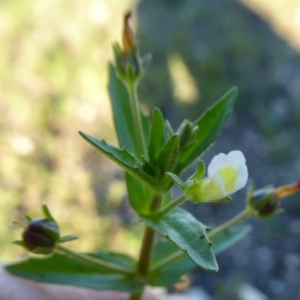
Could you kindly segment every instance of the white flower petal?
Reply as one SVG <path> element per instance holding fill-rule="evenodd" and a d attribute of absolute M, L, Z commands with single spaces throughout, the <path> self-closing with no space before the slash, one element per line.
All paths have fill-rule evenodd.
<path fill-rule="evenodd" d="M 248 172 L 245 158 L 242 152 L 237 150 L 238 151 L 231 151 L 228 155 L 221 153 L 214 157 L 208 167 L 208 177 L 217 184 L 222 192 L 223 196 L 229 195 L 241 189 L 246 185 L 248 178 Z"/>
<path fill-rule="evenodd" d="M 211 178 L 212 178 L 215 173 L 216 171 L 217 173 L 218 169 L 224 165 L 226 165 L 227 159 L 227 155 L 223 153 L 217 154 L 219 155 L 214 156 L 211 162 L 208 167 L 208 177 Z"/>

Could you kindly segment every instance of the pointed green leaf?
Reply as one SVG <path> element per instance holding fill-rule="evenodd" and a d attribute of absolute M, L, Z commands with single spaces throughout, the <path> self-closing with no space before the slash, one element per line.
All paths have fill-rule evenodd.
<path fill-rule="evenodd" d="M 201 268 L 208 271 L 218 271 L 218 266 L 211 248 L 211 244 L 206 235 L 207 227 L 195 219 L 191 214 L 184 210 L 179 208 L 177 208 L 164 215 L 144 216 L 140 216 L 142 220 L 146 222 L 146 224 L 178 246 L 181 250 L 185 251 L 194 262 L 197 265 Z"/>
<path fill-rule="evenodd" d="M 68 236 L 61 237 L 58 241 L 58 243 L 63 243 L 71 241 L 78 239 L 78 237 L 74 235 L 66 235 Z"/>
<path fill-rule="evenodd" d="M 190 180 L 199 180 L 204 176 L 206 171 L 206 167 L 203 161 L 199 161 L 196 171 L 190 178 L 187 179 Z"/>
<path fill-rule="evenodd" d="M 139 180 L 132 176 L 126 172 L 125 176 L 127 187 L 129 201 L 131 205 L 132 208 L 139 214 L 148 214 L 152 199 L 152 191 Z"/>
<path fill-rule="evenodd" d="M 148 53 L 142 57 L 142 62 L 143 72 L 145 72 L 149 66 L 152 59 L 152 54 L 150 53 Z"/>
<path fill-rule="evenodd" d="M 217 255 L 224 251 L 235 244 L 247 235 L 251 230 L 252 229 L 250 225 L 243 225 L 245 226 L 241 226 L 235 227 L 223 232 L 219 235 L 214 238 L 213 241 L 213 250 L 215 254 L 216 255 Z"/>
<path fill-rule="evenodd" d="M 149 156 L 150 163 L 153 163 L 158 154 L 164 146 L 165 142 L 164 121 L 162 114 L 158 108 L 154 108 L 152 118 L 152 124 L 150 134 L 149 142 L 148 146 Z"/>
<path fill-rule="evenodd" d="M 8 271 L 15 275 L 27 278 L 34 281 L 70 285 L 100 290 L 116 290 L 131 293 L 136 292 L 142 289 L 143 283 L 129 276 L 120 274 L 109 270 L 78 261 L 65 255 L 59 254 L 54 254 L 51 256 L 43 259 L 37 258 L 29 258 L 28 260 L 12 264 L 5 267 Z M 101 252 L 90 254 L 88 255 L 107 261 L 112 262 L 129 270 L 135 271 L 135 262 L 131 257 L 121 254 L 110 252 L 101 251 Z"/>
<path fill-rule="evenodd" d="M 178 174 L 188 167 L 192 163 L 210 147 L 219 135 L 231 113 L 237 93 L 237 88 L 232 88 L 224 95 L 211 107 L 194 122 L 194 126 L 198 126 L 199 128 L 195 135 L 194 139 L 195 143 L 191 144 L 186 150 L 180 153 L 175 173 Z"/>
<path fill-rule="evenodd" d="M 139 152 L 138 139 L 135 126 L 134 121 L 130 98 L 127 89 L 123 83 L 116 74 L 114 67 L 110 64 L 109 71 L 109 91 L 112 105 L 114 122 L 119 142 L 120 147 L 123 148 L 137 156 L 139 156 Z"/>
<path fill-rule="evenodd" d="M 25 218 L 27 222 L 29 222 L 33 220 L 29 215 L 25 215 Z"/>
<path fill-rule="evenodd" d="M 191 271 L 197 267 L 194 262 L 174 245 L 169 242 L 165 241 L 159 241 L 155 246 L 153 250 L 150 269 L 154 269 L 156 271 L 150 272 L 150 279 L 149 284 L 153 286 L 169 286 L 174 284 L 180 280 L 181 276 Z M 212 240 L 213 242 L 212 246 L 213 252 L 217 255 L 231 247 L 238 242 L 248 234 L 251 230 L 251 226 L 247 225 L 232 228 L 224 232 Z M 169 264 L 163 266 L 159 268 L 155 268 L 158 264 L 167 258 L 175 257 L 175 256 L 179 257 L 173 261 Z"/>
<path fill-rule="evenodd" d="M 150 128 L 151 124 L 150 123 L 150 119 L 148 115 L 145 115 L 141 110 L 141 118 L 142 128 L 145 139 L 145 141 L 148 141 L 149 140 L 150 132 Z"/>
<path fill-rule="evenodd" d="M 156 163 L 157 168 L 159 171 L 158 177 L 160 177 L 164 176 L 166 172 L 172 172 L 174 169 L 177 161 L 179 150 L 179 138 L 177 135 L 173 135 L 167 142 L 161 150 L 157 158 Z"/>
<path fill-rule="evenodd" d="M 140 163 L 136 160 L 134 156 L 124 149 L 119 149 L 108 144 L 104 141 L 101 141 L 84 133 L 79 132 L 82 137 L 98 150 L 102 153 L 121 167 L 130 174 L 139 180 L 141 180 L 153 189 L 160 190 L 160 187 L 154 179 L 143 171 Z"/>
<path fill-rule="evenodd" d="M 185 183 L 181 181 L 181 180 L 177 175 L 170 172 L 167 172 L 166 175 L 170 177 L 175 184 L 183 190 L 184 190 L 185 184 Z"/>
<path fill-rule="evenodd" d="M 12 242 L 13 244 L 26 248 L 25 244 L 23 240 L 16 240 Z"/>
<path fill-rule="evenodd" d="M 45 218 L 54 222 L 56 222 L 51 213 L 50 212 L 49 207 L 48 209 L 47 205 L 44 204 L 42 207 L 42 212 L 43 210 L 44 216 L 47 217 Z"/>
<path fill-rule="evenodd" d="M 165 126 L 167 135 L 167 139 L 169 139 L 174 135 L 174 131 L 169 121 L 167 119 L 165 122 Z"/>

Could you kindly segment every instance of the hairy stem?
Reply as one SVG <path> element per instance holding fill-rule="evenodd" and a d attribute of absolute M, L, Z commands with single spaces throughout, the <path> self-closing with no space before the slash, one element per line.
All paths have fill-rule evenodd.
<path fill-rule="evenodd" d="M 59 243 L 56 247 L 56 251 L 58 252 L 62 252 L 73 257 L 78 260 L 101 268 L 105 268 L 125 275 L 131 275 L 135 274 L 133 272 L 123 268 L 118 265 L 89 256 L 90 255 L 83 254 L 68 248 L 60 244 Z"/>

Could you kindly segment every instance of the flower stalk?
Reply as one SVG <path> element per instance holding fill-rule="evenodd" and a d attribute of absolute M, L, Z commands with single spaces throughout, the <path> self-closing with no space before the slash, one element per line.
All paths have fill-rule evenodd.
<path fill-rule="evenodd" d="M 161 209 L 161 210 L 157 213 L 162 215 L 166 214 L 175 208 L 180 205 L 184 202 L 185 202 L 187 198 L 185 194 L 183 194 L 177 198 Z"/>
<path fill-rule="evenodd" d="M 84 254 L 78 252 L 68 248 L 60 244 L 57 244 L 55 250 L 57 252 L 64 253 L 73 257 L 80 261 L 90 264 L 97 267 L 104 268 L 126 275 L 134 275 L 134 273 L 115 264 L 107 262 L 97 258 Z"/>

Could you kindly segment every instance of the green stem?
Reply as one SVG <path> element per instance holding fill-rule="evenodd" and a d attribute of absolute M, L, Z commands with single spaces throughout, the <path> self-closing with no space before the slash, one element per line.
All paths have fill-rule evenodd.
<path fill-rule="evenodd" d="M 143 290 L 134 294 L 130 295 L 130 299 L 128 300 L 138 300 L 142 299 L 143 291 Z"/>
<path fill-rule="evenodd" d="M 137 266 L 137 273 L 139 277 L 143 278 L 147 278 L 147 276 L 149 272 L 149 268 L 152 250 L 155 235 L 155 231 L 150 227 L 146 225 L 145 228 L 140 254 Z M 155 195 L 153 198 L 152 202 L 151 211 L 154 211 L 159 208 L 160 204 L 161 204 L 162 196 L 160 195 Z M 130 300 L 139 300 L 141 299 L 143 294 L 143 289 L 142 291 L 135 293 L 130 296 Z"/>
<path fill-rule="evenodd" d="M 146 225 L 145 229 L 140 255 L 137 267 L 137 271 L 139 275 L 143 278 L 145 278 L 146 277 L 148 273 L 149 267 L 150 258 L 152 250 L 152 246 L 154 238 L 155 233 L 153 229 Z"/>
<path fill-rule="evenodd" d="M 159 214 L 166 214 L 170 211 L 174 209 L 176 207 L 180 205 L 185 201 L 186 201 L 186 196 L 187 195 L 183 194 L 177 198 L 161 209 L 158 213 Z"/>
<path fill-rule="evenodd" d="M 217 227 L 213 230 L 211 231 L 207 234 L 208 238 L 212 240 L 217 236 L 223 232 L 229 229 L 237 224 L 242 221 L 252 216 L 251 211 L 247 208 L 240 213 L 234 217 L 223 224 Z M 186 253 L 180 250 L 179 250 L 174 253 L 166 258 L 161 260 L 152 267 L 151 272 L 155 272 L 155 271 L 173 263 L 180 259 L 186 255 Z"/>
<path fill-rule="evenodd" d="M 250 217 L 251 217 L 251 213 L 249 209 L 247 208 L 244 209 L 244 210 L 234 217 L 223 224 L 217 227 L 208 233 L 207 235 L 209 239 L 213 239 L 214 238 L 223 232 L 234 226 L 238 223 Z"/>
<path fill-rule="evenodd" d="M 56 249 L 58 252 L 62 252 L 67 254 L 81 261 L 101 268 L 105 268 L 125 275 L 134 275 L 134 273 L 121 267 L 118 265 L 92 257 L 88 255 L 80 253 L 61 245 L 61 244 L 56 245 Z"/>
<path fill-rule="evenodd" d="M 137 83 L 128 83 L 127 85 L 129 93 L 131 100 L 133 112 L 133 116 L 137 134 L 140 153 L 141 153 L 147 160 L 148 156 L 147 148 L 143 131 L 141 119 L 141 115 L 139 103 L 137 93 Z"/>

